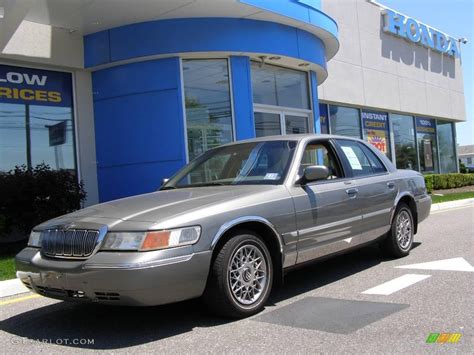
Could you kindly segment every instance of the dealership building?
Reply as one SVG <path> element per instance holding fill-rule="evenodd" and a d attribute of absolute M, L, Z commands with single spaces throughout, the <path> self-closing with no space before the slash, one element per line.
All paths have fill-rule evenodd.
<path fill-rule="evenodd" d="M 54 169 L 68 169 L 84 182 L 90 204 L 157 190 L 159 183 L 202 152 L 225 143 L 261 136 L 303 133 L 330 133 L 365 139 L 383 152 L 400 168 L 417 170 L 423 173 L 444 173 L 457 171 L 455 122 L 466 121 L 461 57 L 462 41 L 417 20 L 372 1 L 360 0 L 157 0 L 109 1 L 90 0 L 0 1 L 0 172 L 9 171 L 17 165 L 32 167 L 44 162 Z"/>

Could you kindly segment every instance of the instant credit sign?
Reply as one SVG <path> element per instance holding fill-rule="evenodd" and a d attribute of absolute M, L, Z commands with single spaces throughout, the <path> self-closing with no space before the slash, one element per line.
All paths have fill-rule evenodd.
<path fill-rule="evenodd" d="M 0 103 L 40 105 L 68 107 L 72 106 L 72 81 L 71 74 L 51 71 L 0 65 Z"/>
<path fill-rule="evenodd" d="M 368 142 L 385 154 L 388 154 L 389 147 L 388 140 L 388 114 L 383 112 L 371 111 L 362 111 L 362 116 L 363 126 L 365 131 L 365 135 Z"/>

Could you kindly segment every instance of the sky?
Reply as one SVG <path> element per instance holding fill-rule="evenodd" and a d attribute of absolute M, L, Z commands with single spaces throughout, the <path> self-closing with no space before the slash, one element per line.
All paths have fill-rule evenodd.
<path fill-rule="evenodd" d="M 474 144 L 474 94 L 473 90 L 474 78 L 474 0 L 379 0 L 380 3 L 433 27 L 455 38 L 459 38 L 464 37 L 468 39 L 468 44 L 461 44 L 461 53 L 464 81 L 464 89 L 466 104 L 466 114 L 467 122 L 456 124 L 457 136 L 458 145 Z"/>

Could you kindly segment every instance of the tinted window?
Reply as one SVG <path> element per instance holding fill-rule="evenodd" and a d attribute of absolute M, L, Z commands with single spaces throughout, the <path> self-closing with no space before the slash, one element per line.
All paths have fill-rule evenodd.
<path fill-rule="evenodd" d="M 368 148 L 362 144 L 354 141 L 338 140 L 339 143 L 345 157 L 352 171 L 354 177 L 371 175 L 373 174 L 386 172 L 385 168 L 378 157 Z"/>
<path fill-rule="evenodd" d="M 455 154 L 455 149 L 453 129 L 453 123 L 441 121 L 437 120 L 437 130 L 439 151 L 440 165 L 440 173 L 449 173 L 456 172 L 457 170 Z"/>
<path fill-rule="evenodd" d="M 362 144 L 359 143 L 369 162 L 372 168 L 372 169 L 375 174 L 387 172 L 385 167 L 378 157 L 367 147 Z"/>
<path fill-rule="evenodd" d="M 334 134 L 352 137 L 357 138 L 361 138 L 361 128 L 360 123 L 359 110 L 354 108 L 339 106 L 330 105 L 330 121 L 331 133 Z"/>
<path fill-rule="evenodd" d="M 398 169 L 409 169 L 416 170 L 418 169 L 416 145 L 415 140 L 415 130 L 413 118 L 412 116 L 408 116 L 392 114 L 391 119 L 394 137 L 396 158 L 396 165 Z"/>
<path fill-rule="evenodd" d="M 251 69 L 253 96 L 254 103 L 278 106 L 290 107 L 306 109 L 310 109 L 308 90 L 308 80 L 306 72 L 288 69 L 270 65 L 261 66 L 261 63 L 252 62 Z"/>
<path fill-rule="evenodd" d="M 323 165 L 327 167 L 329 171 L 329 175 L 328 179 L 334 179 L 342 177 L 341 169 L 339 167 L 334 157 L 334 155 L 326 143 L 311 143 L 306 146 L 299 170 L 299 175 L 302 176 L 305 168 L 309 166 L 316 165 Z"/>
<path fill-rule="evenodd" d="M 229 78 L 227 60 L 223 59 L 215 59 L 211 60 L 187 60 L 183 61 L 183 73 L 185 100 L 189 160 L 192 160 L 200 154 L 210 149 L 232 141 L 232 121 Z"/>

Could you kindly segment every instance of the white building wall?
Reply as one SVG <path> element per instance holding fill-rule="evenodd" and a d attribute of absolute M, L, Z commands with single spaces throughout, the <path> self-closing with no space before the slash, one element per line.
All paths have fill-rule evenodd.
<path fill-rule="evenodd" d="M 466 119 L 461 61 L 439 53 L 384 32 L 381 8 L 365 0 L 322 0 L 323 10 L 335 19 L 339 26 L 340 36 L 340 51 L 328 64 L 329 77 L 320 87 L 319 98 L 324 101 L 362 106 L 423 116 L 428 116 L 457 121 L 465 121 Z"/>

